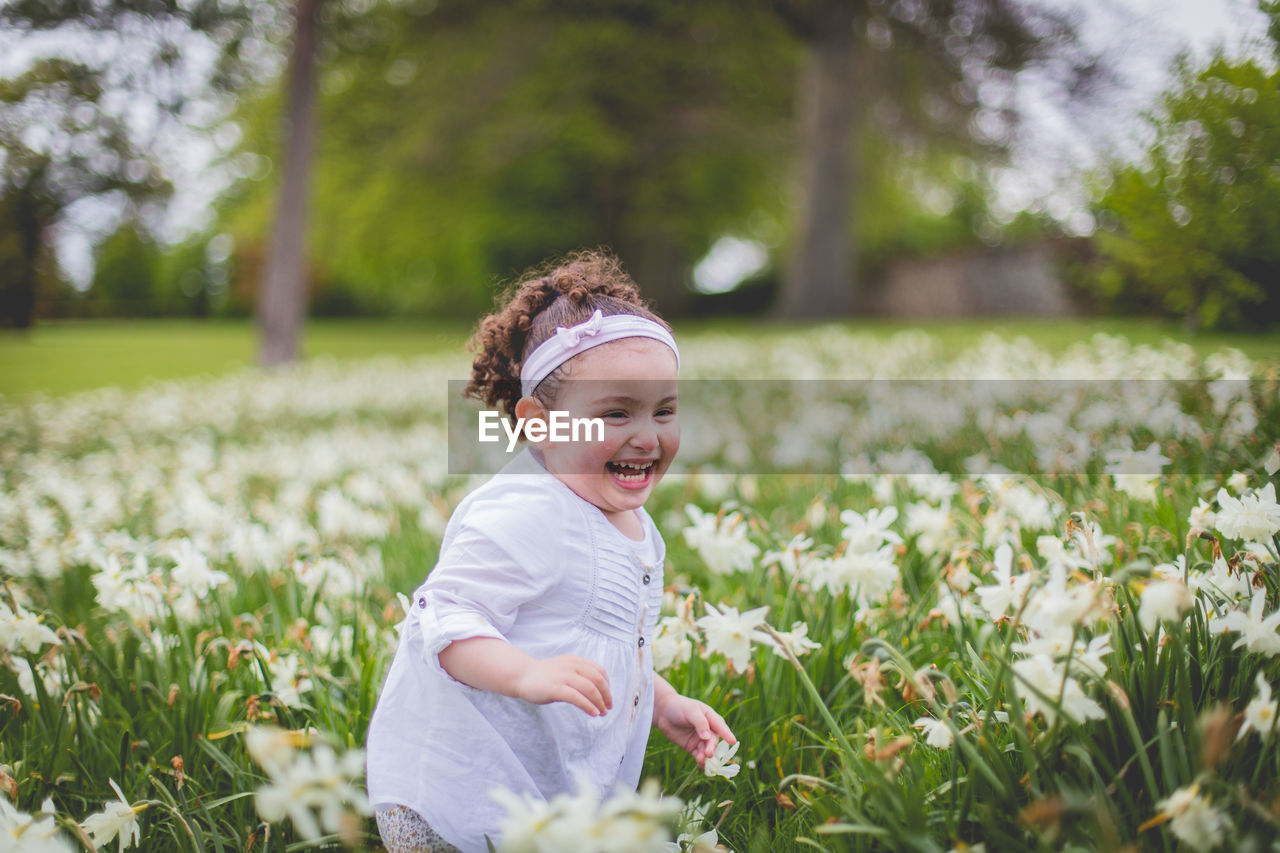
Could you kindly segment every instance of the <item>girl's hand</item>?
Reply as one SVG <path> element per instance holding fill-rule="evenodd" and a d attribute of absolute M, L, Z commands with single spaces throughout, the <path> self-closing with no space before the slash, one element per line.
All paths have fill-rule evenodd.
<path fill-rule="evenodd" d="M 700 768 L 704 766 L 706 759 L 713 755 L 718 741 L 722 738 L 732 745 L 738 741 L 721 716 L 703 702 L 672 692 L 654 705 L 654 724 L 673 742 L 692 755 Z"/>
<path fill-rule="evenodd" d="M 613 706 L 607 674 L 599 663 L 574 655 L 562 655 L 542 660 L 535 660 L 523 670 L 517 680 L 515 693 L 517 697 L 534 704 L 546 704 L 559 701 L 568 702 L 592 716 L 602 716 Z"/>

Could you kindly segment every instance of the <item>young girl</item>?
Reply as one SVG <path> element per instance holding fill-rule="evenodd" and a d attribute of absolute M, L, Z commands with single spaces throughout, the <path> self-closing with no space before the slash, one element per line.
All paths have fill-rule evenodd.
<path fill-rule="evenodd" d="M 620 785 L 636 788 L 651 724 L 704 764 L 720 738 L 736 742 L 722 718 L 705 704 L 679 694 L 652 669 L 651 645 L 662 600 L 664 543 L 643 505 L 678 451 L 679 429 L 676 416 L 678 351 L 668 325 L 647 309 L 630 279 L 611 256 L 586 252 L 517 287 L 502 310 L 483 319 L 472 342 L 479 351 L 466 393 L 529 423 L 554 411 L 604 420 L 603 440 L 531 444 L 459 504 L 446 529 L 438 563 L 417 591 L 368 733 L 368 789 L 387 851 L 485 851 L 488 839 L 499 845 L 503 810 L 489 795 L 495 787 L 549 798 L 577 791 L 582 778 L 606 798 Z"/>

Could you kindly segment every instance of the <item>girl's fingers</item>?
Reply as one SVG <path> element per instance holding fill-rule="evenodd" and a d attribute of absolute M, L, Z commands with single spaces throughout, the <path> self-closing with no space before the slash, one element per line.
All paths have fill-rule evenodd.
<path fill-rule="evenodd" d="M 570 704 L 580 709 L 589 715 L 593 716 L 597 716 L 597 710 L 587 698 L 586 696 L 569 686 L 565 684 L 562 689 L 557 691 L 556 699 Z"/>
<path fill-rule="evenodd" d="M 717 735 L 725 740 L 731 745 L 737 743 L 736 738 L 722 717 L 714 712 L 711 712 L 710 716 L 712 729 Z"/>
<path fill-rule="evenodd" d="M 613 704 L 606 671 L 600 664 L 583 658 L 579 658 L 579 664 L 575 671 L 589 680 L 599 689 L 605 701 L 606 709 L 612 708 Z"/>
<path fill-rule="evenodd" d="M 576 675 L 568 680 L 569 686 L 584 696 L 593 707 L 593 713 L 605 714 L 608 709 L 603 695 L 597 686 L 588 677 Z"/>

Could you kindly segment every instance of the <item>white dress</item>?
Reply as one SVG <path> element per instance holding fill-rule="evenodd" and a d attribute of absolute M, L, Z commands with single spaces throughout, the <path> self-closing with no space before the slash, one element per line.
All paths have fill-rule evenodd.
<path fill-rule="evenodd" d="M 653 712 L 652 642 L 662 600 L 664 544 L 648 513 L 639 508 L 645 541 L 628 539 L 599 510 L 545 470 L 529 448 L 459 503 L 446 528 L 438 563 L 412 597 L 412 614 L 402 626 L 399 644 L 370 724 L 367 753 L 368 789 L 374 807 L 404 805 L 418 812 L 440 835 L 466 853 L 487 851 L 486 834 L 498 845 L 500 821 L 505 812 L 488 794 L 496 786 L 545 798 L 578 790 L 577 777 L 586 777 L 603 798 L 620 785 L 634 790 L 638 783 Z M 439 664 L 438 655 L 451 641 L 480 636 L 503 638 L 538 660 L 571 653 L 599 662 L 607 671 L 614 708 L 598 718 L 564 702 L 539 705 L 473 688 L 453 679 Z"/>

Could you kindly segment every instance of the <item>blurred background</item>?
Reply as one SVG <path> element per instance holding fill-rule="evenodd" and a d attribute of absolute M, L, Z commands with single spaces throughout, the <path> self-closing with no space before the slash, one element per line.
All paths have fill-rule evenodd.
<path fill-rule="evenodd" d="M 230 358 L 275 363 L 315 351 L 305 337 L 315 331 L 331 350 L 415 349 L 426 340 L 458 345 L 501 286 L 544 259 L 583 247 L 610 246 L 666 317 L 695 324 L 751 315 L 770 325 L 819 319 L 890 325 L 942 319 L 1011 317 L 1062 324 L 1092 318 L 1192 332 L 1265 335 L 1280 319 L 1280 2 L 1244 0 L 699 0 L 0 0 L 0 327 L 0 354 L 1 392 L 58 386 L 48 373 L 14 381 L 60 346 L 76 352 L 82 370 L 101 330 L 175 350 L 197 340 L 214 352 L 225 335 Z"/>

